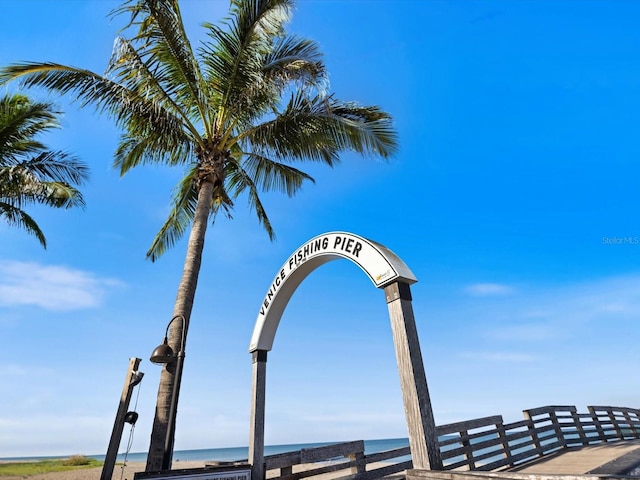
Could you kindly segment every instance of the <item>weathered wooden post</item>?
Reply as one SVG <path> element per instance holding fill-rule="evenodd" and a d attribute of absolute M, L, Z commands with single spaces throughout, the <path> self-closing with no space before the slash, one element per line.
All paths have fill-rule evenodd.
<path fill-rule="evenodd" d="M 137 371 L 141 358 L 130 358 L 129 366 L 125 380 L 123 389 L 112 432 L 101 475 L 100 480 L 111 480 L 125 421 L 125 417 L 128 409 L 133 389 L 142 380 L 143 373 Z"/>
<path fill-rule="evenodd" d="M 249 446 L 249 456 L 248 460 L 251 465 L 251 478 L 257 480 L 261 480 L 265 478 L 264 452 L 264 432 L 265 412 L 266 390 L 266 371 L 267 351 L 263 350 L 257 350 L 252 353 L 253 364 L 252 375 L 252 390 L 251 416 L 250 420 L 251 424 Z"/>
<path fill-rule="evenodd" d="M 404 404 L 408 428 L 410 445 L 414 469 L 424 469 L 439 470 L 443 468 L 433 414 L 412 306 L 412 298 L 409 284 L 401 282 L 395 282 L 384 288 L 389 311 Z"/>

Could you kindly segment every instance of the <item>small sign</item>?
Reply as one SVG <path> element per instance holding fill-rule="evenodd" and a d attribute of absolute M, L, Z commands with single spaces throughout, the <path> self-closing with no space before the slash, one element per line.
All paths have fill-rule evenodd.
<path fill-rule="evenodd" d="M 251 468 L 247 465 L 236 467 L 231 467 L 227 466 L 221 467 L 208 467 L 188 469 L 164 471 L 158 472 L 139 472 L 134 474 L 134 480 L 152 479 L 155 480 L 169 480 L 173 479 L 186 480 L 251 480 Z"/>

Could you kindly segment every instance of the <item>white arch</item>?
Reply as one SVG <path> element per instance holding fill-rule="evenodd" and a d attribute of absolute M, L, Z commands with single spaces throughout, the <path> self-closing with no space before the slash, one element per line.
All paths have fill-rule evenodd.
<path fill-rule="evenodd" d="M 414 275 L 399 257 L 382 245 L 354 234 L 343 232 L 330 232 L 315 237 L 304 244 L 292 254 L 276 275 L 262 303 L 254 329 L 249 349 L 253 358 L 251 425 L 249 448 L 249 460 L 252 466 L 252 479 L 264 480 L 264 437 L 267 351 L 271 350 L 278 325 L 283 312 L 289 300 L 302 281 L 314 270 L 324 263 L 340 258 L 345 258 L 355 263 L 366 273 L 377 288 L 384 289 L 392 330 L 407 422 L 413 465 L 416 469 L 442 469 L 442 464 L 435 425 L 411 302 L 410 285 L 417 281 Z"/>
<path fill-rule="evenodd" d="M 312 238 L 295 251 L 283 265 L 274 279 L 262 303 L 257 318 L 250 344 L 249 351 L 253 352 L 258 350 L 267 351 L 271 350 L 279 322 L 290 299 L 301 282 L 314 270 L 327 262 L 341 258 L 347 259 L 358 265 L 366 273 L 377 288 L 383 288 L 393 282 L 400 281 L 407 284 L 412 284 L 418 281 L 403 261 L 389 249 L 375 242 L 351 233 L 343 232 L 329 232 Z"/>

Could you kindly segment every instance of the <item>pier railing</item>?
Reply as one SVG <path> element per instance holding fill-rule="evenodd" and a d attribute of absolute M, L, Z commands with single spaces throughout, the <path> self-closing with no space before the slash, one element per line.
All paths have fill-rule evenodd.
<path fill-rule="evenodd" d="M 280 480 L 293 480 L 327 474 L 333 478 L 367 480 L 372 480 L 395 474 L 401 473 L 412 467 L 409 446 L 373 454 L 364 454 L 364 441 L 360 440 L 278 454 L 265 457 L 265 469 L 267 478 L 276 478 Z"/>
<path fill-rule="evenodd" d="M 587 413 L 578 413 L 575 406 L 546 406 L 523 411 L 525 420 L 504 424 L 502 416 L 494 416 L 444 425 L 437 427 L 441 452 L 445 470 L 467 470 L 498 471 L 514 467 L 567 447 L 587 445 L 619 440 L 640 439 L 640 410 L 631 408 L 603 406 L 590 406 Z"/>
<path fill-rule="evenodd" d="M 565 448 L 640 438 L 640 409 L 604 406 L 590 406 L 586 413 L 579 413 L 575 406 L 546 406 L 522 411 L 525 419 L 505 424 L 502 416 L 498 415 L 443 425 L 437 427 L 440 450 L 445 470 L 468 471 L 505 471 Z M 371 454 L 364 454 L 364 441 L 354 441 L 274 455 L 265 457 L 265 470 L 269 479 L 294 480 L 321 475 L 327 477 L 351 480 L 372 480 L 395 474 L 401 474 L 412 467 L 409 447 Z"/>

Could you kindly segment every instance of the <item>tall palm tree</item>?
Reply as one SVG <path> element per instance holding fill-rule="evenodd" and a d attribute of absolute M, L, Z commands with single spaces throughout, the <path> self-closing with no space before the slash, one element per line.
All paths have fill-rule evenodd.
<path fill-rule="evenodd" d="M 74 186 L 82 183 L 87 177 L 87 167 L 64 152 L 50 150 L 37 139 L 37 135 L 59 126 L 57 118 L 60 113 L 50 103 L 34 102 L 24 95 L 18 94 L 6 94 L 0 98 L 0 217 L 10 225 L 21 227 L 37 238 L 42 246 L 46 249 L 46 239 L 38 224 L 23 208 L 30 204 L 41 204 L 57 208 L 67 208 L 85 205 L 81 194 Z"/>
<path fill-rule="evenodd" d="M 219 25 L 204 23 L 207 39 L 195 52 L 185 32 L 178 0 L 126 0 L 113 14 L 125 14 L 128 20 L 117 41 L 105 75 L 82 69 L 53 63 L 20 63 L 0 70 L 0 82 L 22 77 L 25 87 L 37 86 L 78 97 L 84 106 L 90 104 L 112 116 L 123 132 L 115 153 L 115 165 L 123 175 L 134 167 L 154 163 L 183 167 L 185 175 L 175 188 L 171 211 L 146 255 L 155 261 L 190 228 L 186 258 L 173 313 L 185 322 L 173 322 L 168 343 L 177 352 L 188 330 L 200 267 L 207 225 L 219 213 L 230 214 L 234 199 L 244 194 L 272 240 L 275 233 L 259 197 L 260 191 L 281 191 L 292 197 L 310 176 L 291 165 L 298 161 L 320 162 L 333 167 L 343 150 L 387 158 L 396 150 L 396 135 L 389 115 L 377 107 L 342 102 L 327 92 L 327 75 L 317 43 L 287 34 L 285 27 L 292 13 L 295 0 L 231 0 L 230 16 Z M 170 404 L 174 385 L 180 385 L 181 368 L 176 376 L 174 364 L 169 364 L 162 372 L 146 470 L 159 470 L 170 413 Z"/>

